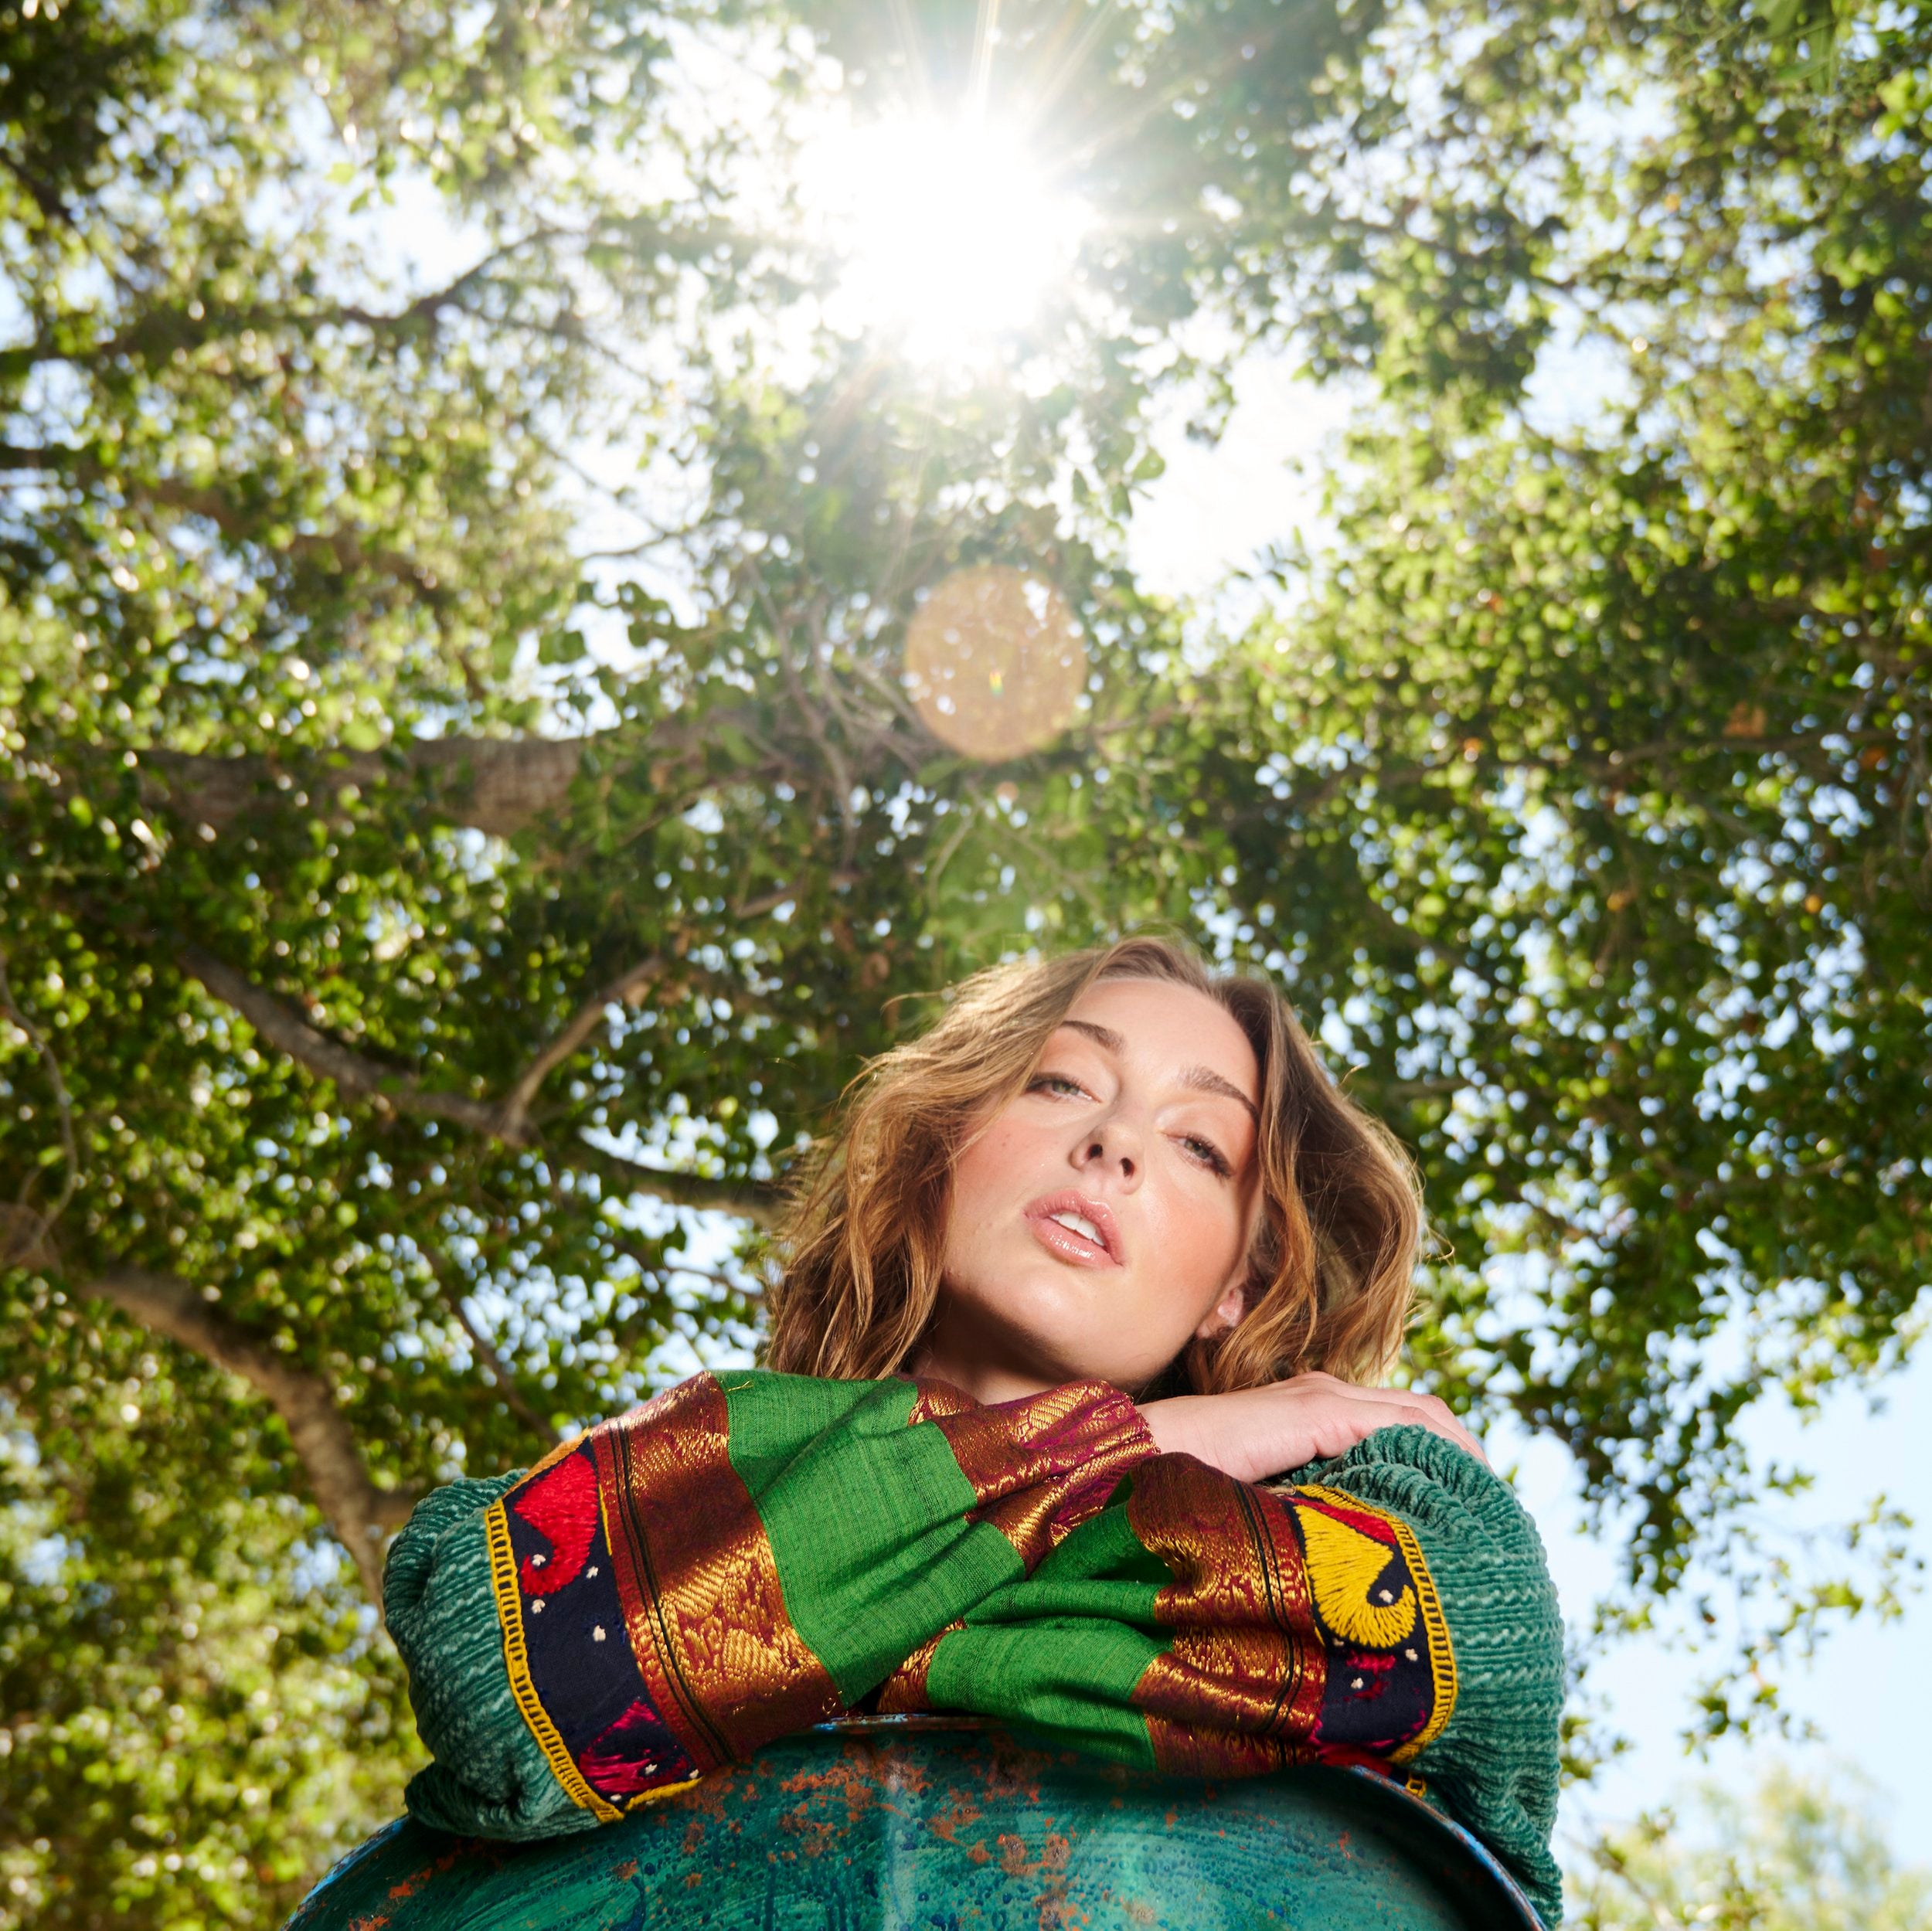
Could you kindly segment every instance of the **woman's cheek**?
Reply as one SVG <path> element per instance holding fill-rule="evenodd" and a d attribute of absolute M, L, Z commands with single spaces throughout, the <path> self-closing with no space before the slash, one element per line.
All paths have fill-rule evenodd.
<path fill-rule="evenodd" d="M 1028 1175 L 1043 1159 L 1042 1135 L 1010 1117 L 995 1122 L 966 1152 L 961 1161 L 961 1169 L 970 1173 L 974 1189 L 985 1198 L 1006 1192 L 1019 1193 L 1024 1188 Z"/>
<path fill-rule="evenodd" d="M 1202 1304 L 1189 1325 L 1189 1330 L 1212 1309 L 1240 1257 L 1244 1239 L 1244 1216 L 1233 1188 L 1212 1175 L 1204 1175 L 1200 1182 L 1189 1186 L 1168 1205 L 1158 1244 L 1179 1260 L 1184 1267 L 1187 1300 Z"/>

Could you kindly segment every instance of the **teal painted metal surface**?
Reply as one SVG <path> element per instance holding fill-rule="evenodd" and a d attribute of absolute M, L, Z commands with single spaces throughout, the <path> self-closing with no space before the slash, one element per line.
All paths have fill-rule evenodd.
<path fill-rule="evenodd" d="M 340 1864 L 295 1912 L 288 1931 L 688 1931 L 696 1926 L 743 1926 L 760 1931 L 1537 1931 L 1533 1912 L 1476 1842 L 1400 1787 L 1368 1773 L 1318 1769 L 1214 1785 L 1124 1771 L 1068 1754 L 1040 1753 L 991 1731 L 883 1727 L 816 1733 L 782 1742 L 689 1790 L 591 1833 L 524 1848 L 445 1837 L 406 1821 L 390 1827 Z"/>

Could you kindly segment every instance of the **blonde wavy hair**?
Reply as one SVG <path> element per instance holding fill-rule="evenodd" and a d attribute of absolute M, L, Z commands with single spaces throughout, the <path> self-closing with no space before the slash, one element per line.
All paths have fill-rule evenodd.
<path fill-rule="evenodd" d="M 834 1379 L 883 1378 L 913 1358 L 933 1318 L 939 1291 L 954 1161 L 975 1134 L 1026 1086 L 1053 1032 L 1084 990 L 1101 979 L 1154 980 L 1189 988 L 1215 1000 L 1242 1026 L 1260 1064 L 1260 1212 L 1249 1259 L 1243 1318 L 1220 1336 L 1194 1341 L 1160 1380 L 1206 1393 L 1236 1390 L 1318 1369 L 1356 1382 L 1382 1380 L 1395 1362 L 1410 1311 L 1422 1217 L 1417 1171 L 1399 1141 L 1338 1089 L 1282 994 L 1260 978 L 1211 972 L 1192 950 L 1167 938 L 1139 937 L 1110 946 L 995 967 L 964 981 L 930 1030 L 873 1059 L 848 1090 L 837 1128 L 808 1158 L 779 1239 L 785 1270 L 770 1295 L 767 1362 L 775 1369 Z"/>

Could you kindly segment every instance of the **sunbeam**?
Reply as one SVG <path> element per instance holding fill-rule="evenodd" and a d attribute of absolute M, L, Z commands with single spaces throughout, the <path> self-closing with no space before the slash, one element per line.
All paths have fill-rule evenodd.
<path fill-rule="evenodd" d="M 845 265 L 832 306 L 839 327 L 884 333 L 906 356 L 920 361 L 971 364 L 985 359 L 1036 318 L 1055 287 L 1070 276 L 1089 216 L 1078 200 L 1060 192 L 1023 141 L 994 124 L 969 119 L 951 122 L 909 117 L 881 121 L 819 144 L 807 172 L 807 195 Z"/>

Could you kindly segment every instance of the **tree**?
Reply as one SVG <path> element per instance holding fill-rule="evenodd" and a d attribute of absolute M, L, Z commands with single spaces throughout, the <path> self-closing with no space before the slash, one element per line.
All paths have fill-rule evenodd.
<path fill-rule="evenodd" d="M 518 1462 L 706 1349 L 755 1337 L 764 1233 L 790 1161 L 854 1070 L 960 972 L 1018 947 L 1165 922 L 1281 973 L 1422 1160 L 1444 1235 L 1417 1341 L 1421 1372 L 1560 1435 L 1607 1506 L 1636 1498 L 1640 1608 L 1775 1477 L 1740 1463 L 1729 1424 L 1758 1391 L 1886 1367 L 1926 1272 L 1925 745 L 1923 17 L 1909 8 L 1847 36 L 1828 75 L 1713 9 L 1255 7 L 1003 10 L 998 73 L 1094 218 L 1077 277 L 985 369 L 923 372 L 814 319 L 829 279 L 791 168 L 834 80 L 861 104 L 974 75 L 970 8 L 927 8 L 909 43 L 873 8 L 208 7 L 179 0 L 0 13 L 0 246 L 19 318 L 0 358 L 0 964 L 6 1572 L 0 1648 L 10 1819 L 0 1924 L 265 1918 L 393 1803 L 414 1746 L 374 1604 L 383 1538 L 427 1485 Z M 1141 589 L 1122 559 L 1155 387 L 1199 382 L 1209 430 L 1243 345 L 1293 339 L 1318 372 L 1361 371 L 1384 398 L 1337 493 L 1342 542 L 1251 635 L 1226 637 Z M 948 746 L 902 675 L 907 628 L 936 588 L 982 566 L 1053 587 L 1083 637 L 1087 682 L 1057 736 L 992 763 Z M 1560 328 L 1611 344 L 1625 383 L 1611 419 L 1536 429 L 1522 389 Z M 409 209 L 435 209 L 461 257 L 430 284 L 403 284 L 383 252 Z M 1739 1370 L 1692 1382 L 1680 1364 L 1734 1316 L 1753 1341 Z M 1668 131 L 1604 155 L 1603 118 L 1662 97 Z M 1480 1263 L 1499 1246 L 1531 1257 L 1532 1292 L 1498 1306 Z"/>
<path fill-rule="evenodd" d="M 1269 744 L 1284 790 L 1345 798 L 1332 838 L 1369 875 L 1366 891 L 1301 882 L 1272 848 L 1246 861 L 1301 897 L 1300 940 L 1329 1008 L 1357 999 L 1356 1054 L 1420 1090 L 1406 1127 L 1434 1152 L 1432 1198 L 1461 1254 L 1523 1256 L 1538 1307 L 1505 1337 L 1473 1270 L 1442 1277 L 1440 1368 L 1567 1441 L 1595 1498 L 1638 1505 L 1631 1565 L 1639 1597 L 1680 1577 L 1694 1549 L 1757 1561 L 1764 1537 L 1733 1512 L 1781 1478 L 1744 1467 L 1730 1422 L 1769 1387 L 1807 1407 L 1830 1385 L 1896 1360 L 1927 1277 L 1926 915 L 1932 903 L 1927 738 L 1926 263 L 1923 14 L 1861 30 L 1825 90 L 1793 85 L 1777 46 L 1739 46 L 1695 10 L 1582 12 L 1573 41 L 1526 18 L 1464 70 L 1464 97 L 1486 105 L 1482 145 L 1520 153 L 1579 63 L 1611 101 L 1669 83 L 1670 126 L 1593 171 L 1588 127 L 1556 122 L 1546 165 L 1577 185 L 1569 236 L 1550 259 L 1605 395 L 1583 420 L 1516 410 L 1472 430 L 1468 398 L 1419 401 L 1366 440 L 1335 557 L 1313 610 L 1277 636 L 1287 655 L 1275 686 L 1295 739 Z M 1774 1565 L 1746 1644 L 1769 1661 L 1828 1600 Z M 1739 1722 L 1775 1693 L 1741 1674 L 1707 1693 L 1706 1728 Z"/>
<path fill-rule="evenodd" d="M 1664 1931 L 1697 1924 L 1721 1931 L 1911 1931 L 1932 1909 L 1932 1878 L 1921 1868 L 1901 1867 L 1869 1814 L 1869 1794 L 1855 1787 L 1844 1793 L 1781 1769 L 1766 1777 L 1748 1804 L 1716 1789 L 1701 1791 L 1688 1817 L 1668 1810 L 1597 1841 L 1572 1895 L 1579 1931 Z"/>

